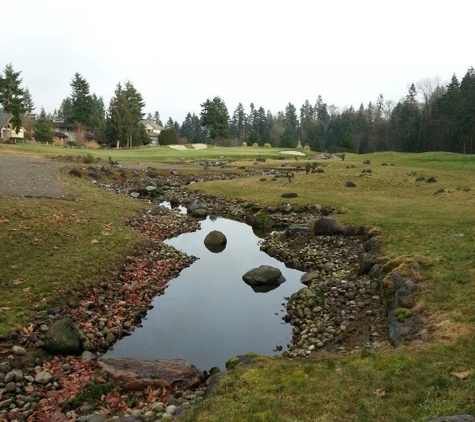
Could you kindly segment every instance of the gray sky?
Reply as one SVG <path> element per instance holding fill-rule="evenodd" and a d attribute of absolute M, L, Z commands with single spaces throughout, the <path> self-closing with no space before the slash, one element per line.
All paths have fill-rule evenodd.
<path fill-rule="evenodd" d="M 410 82 L 437 77 L 446 84 L 454 73 L 461 79 L 469 68 L 475 65 L 473 50 L 473 14 L 467 10 L 469 0 L 453 0 L 449 2 L 418 0 L 390 2 L 381 0 L 286 1 L 244 0 L 233 2 L 222 0 L 113 1 L 15 0 L 3 4 L 0 28 L 0 68 L 11 62 L 15 70 L 22 72 L 23 86 L 29 88 L 38 111 L 43 105 L 48 113 L 60 107 L 61 100 L 70 95 L 70 82 L 77 71 L 90 83 L 91 92 L 103 97 L 107 107 L 118 82 L 131 80 L 146 101 L 145 112 L 158 111 L 164 123 L 169 117 L 182 122 L 187 112 L 199 114 L 203 101 L 219 95 L 225 102 L 231 115 L 240 101 L 248 112 L 250 102 L 276 113 L 292 102 L 298 110 L 307 98 L 313 105 L 319 94 L 326 103 L 342 107 L 375 101 L 381 92 L 385 99 L 397 101 L 406 95 Z"/>

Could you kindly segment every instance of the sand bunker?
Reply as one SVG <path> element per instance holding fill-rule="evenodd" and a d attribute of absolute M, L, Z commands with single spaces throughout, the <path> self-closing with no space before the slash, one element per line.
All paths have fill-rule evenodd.
<path fill-rule="evenodd" d="M 296 151 L 281 151 L 280 154 L 283 154 L 295 156 L 305 156 L 305 153 L 300 152 Z"/>
<path fill-rule="evenodd" d="M 190 150 L 191 151 L 192 149 L 187 147 L 184 145 L 168 145 L 170 148 L 182 151 Z M 191 145 L 195 150 L 206 149 L 208 145 L 204 144 L 191 144 Z"/>

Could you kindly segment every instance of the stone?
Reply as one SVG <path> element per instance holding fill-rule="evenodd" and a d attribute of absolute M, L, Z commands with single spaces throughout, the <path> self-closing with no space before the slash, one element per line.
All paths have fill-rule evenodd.
<path fill-rule="evenodd" d="M 81 354 L 81 358 L 84 360 L 89 361 L 96 358 L 96 356 L 95 354 L 91 352 L 86 350 Z"/>
<path fill-rule="evenodd" d="M 195 198 L 187 207 L 187 212 L 193 216 L 196 217 L 204 217 L 208 215 L 209 211 L 208 205 L 202 200 L 198 198 Z"/>
<path fill-rule="evenodd" d="M 71 175 L 77 177 L 82 177 L 82 173 L 78 169 L 74 168 L 69 171 L 70 176 Z"/>
<path fill-rule="evenodd" d="M 258 228 L 262 228 L 267 229 L 272 228 L 275 224 L 275 220 L 271 217 L 266 213 L 266 212 L 260 211 L 258 212 L 252 216 L 252 218 L 250 222 L 252 226 L 253 227 Z"/>
<path fill-rule="evenodd" d="M 78 328 L 71 318 L 65 318 L 57 321 L 52 324 L 46 334 L 45 349 L 50 353 L 64 356 L 73 355 L 79 355 L 83 350 L 81 339 L 81 334 Z"/>
<path fill-rule="evenodd" d="M 346 234 L 346 228 L 340 223 L 338 221 L 328 217 L 322 217 L 314 222 L 313 228 L 314 234 L 318 236 L 321 235 L 325 236 L 342 235 Z"/>
<path fill-rule="evenodd" d="M 148 386 L 166 388 L 191 389 L 201 383 L 204 379 L 204 374 L 192 364 L 182 359 L 170 359 L 172 360 L 161 359 L 152 361 L 140 360 L 129 358 L 112 357 L 108 358 L 103 358 L 98 361 L 99 367 L 107 373 L 112 381 L 120 385 L 122 389 L 129 391 L 139 390 Z"/>
<path fill-rule="evenodd" d="M 319 271 L 313 271 L 315 272 L 311 272 L 303 274 L 300 279 L 300 282 L 306 285 L 308 285 L 312 283 L 312 281 L 317 280 L 321 277 L 319 276 L 321 276 Z"/>
<path fill-rule="evenodd" d="M 14 382 L 10 382 L 6 384 L 5 387 L 4 387 L 7 392 L 12 393 L 16 391 L 16 384 Z"/>
<path fill-rule="evenodd" d="M 204 242 L 205 244 L 218 245 L 224 245 L 227 243 L 227 239 L 225 235 L 221 232 L 216 230 L 213 230 L 205 237 Z"/>
<path fill-rule="evenodd" d="M 345 184 L 346 187 L 350 187 L 351 188 L 356 187 L 356 184 L 354 182 L 350 181 L 346 181 Z"/>
<path fill-rule="evenodd" d="M 274 288 L 285 282 L 285 278 L 279 269 L 271 266 L 265 265 L 261 265 L 260 267 L 251 269 L 245 273 L 242 277 L 245 283 L 253 287 L 274 286 Z"/>
<path fill-rule="evenodd" d="M 14 355 L 21 356 L 25 354 L 26 352 L 26 351 L 23 347 L 14 345 L 16 346 L 14 346 L 12 347 L 12 351 Z"/>
<path fill-rule="evenodd" d="M 48 372 L 47 372 L 41 371 L 43 372 L 39 372 L 35 377 L 35 382 L 45 385 L 51 382 L 53 378 L 53 376 Z"/>
<path fill-rule="evenodd" d="M 280 196 L 283 198 L 294 198 L 298 197 L 298 194 L 294 192 L 286 192 L 288 193 L 284 193 Z"/>

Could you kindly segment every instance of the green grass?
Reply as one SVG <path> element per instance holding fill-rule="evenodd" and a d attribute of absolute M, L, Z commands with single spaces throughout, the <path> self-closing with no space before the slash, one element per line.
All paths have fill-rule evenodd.
<path fill-rule="evenodd" d="M 76 296 L 88 286 L 94 285 L 106 277 L 127 251 L 131 249 L 138 240 L 138 234 L 124 226 L 125 218 L 144 205 L 127 197 L 121 197 L 98 189 L 82 179 L 71 178 L 64 170 L 62 176 L 68 191 L 74 195 L 74 200 L 3 197 L 0 202 L 0 242 L 2 249 L 0 272 L 0 287 L 3 293 L 0 297 L 0 335 L 23 326 L 32 321 L 37 310 L 59 305 Z"/>
<path fill-rule="evenodd" d="M 264 205 L 283 203 L 282 192 L 298 192 L 298 197 L 284 200 L 294 205 L 320 204 L 339 208 L 345 212 L 336 216 L 341 222 L 379 227 L 384 233 L 383 259 L 397 261 L 407 254 L 422 260 L 424 280 L 419 303 L 415 309 L 427 322 L 432 343 L 419 348 L 406 348 L 374 354 L 367 352 L 342 358 L 328 358 L 317 361 L 292 361 L 279 358 L 260 358 L 254 367 L 240 366 L 225 375 L 215 396 L 188 412 L 185 421 L 408 421 L 424 421 L 441 416 L 465 413 L 475 414 L 474 330 L 475 270 L 475 157 L 444 153 L 413 154 L 380 153 L 361 156 L 347 153 L 345 161 L 338 159 L 318 162 L 325 173 L 305 175 L 305 171 L 297 172 L 292 184 L 285 178 L 261 181 L 260 177 L 195 184 L 189 187 L 209 193 L 241 198 Z M 81 179 L 72 179 L 63 172 L 62 176 L 75 196 L 75 201 L 5 198 L 0 201 L 0 217 L 9 221 L 0 224 L 0 241 L 3 247 L 0 279 L 5 293 L 0 300 L 0 332 L 19 327 L 31 320 L 36 304 L 47 306 L 59 300 L 58 293 L 70 290 L 81 291 L 84 285 L 99 282 L 138 238 L 122 225 L 125 217 L 133 212 L 141 203 L 100 191 Z M 234 165 L 281 168 L 282 156 L 266 149 L 267 162 L 256 164 L 253 156 L 239 156 L 240 147 L 189 151 L 200 158 L 226 157 L 236 159 Z M 155 148 L 153 161 L 142 158 L 149 150 L 118 151 L 121 155 L 111 157 L 119 161 L 147 160 L 157 162 L 179 160 L 182 152 L 164 148 Z M 467 379 L 461 381 L 449 373 L 471 371 Z M 283 157 L 293 165 L 305 167 L 305 160 Z M 113 228 L 113 236 L 101 236 L 105 226 Z M 355 182 L 357 188 L 345 188 L 347 179 Z M 243 148 L 246 152 L 260 154 L 257 148 Z M 26 281 L 15 286 L 12 281 L 20 277 Z M 51 147 L 43 147 L 33 152 L 44 153 Z M 112 155 L 110 151 L 103 151 L 105 161 Z M 429 177 L 436 177 L 437 183 L 426 183 Z M 92 245 L 92 239 L 100 239 L 102 244 Z M 464 237 L 452 238 L 453 233 L 462 233 Z M 362 173 L 362 169 L 371 169 L 373 173 Z"/>
<path fill-rule="evenodd" d="M 241 159 L 251 159 L 256 158 L 261 155 L 265 157 L 286 160 L 293 158 L 279 153 L 290 149 L 286 148 L 242 147 L 227 148 L 210 145 L 205 149 L 198 150 L 188 147 L 184 150 L 177 150 L 167 146 L 138 148 L 129 150 L 125 149 L 115 150 L 117 149 L 99 150 L 73 149 L 44 145 L 33 143 L 22 144 L 0 145 L 0 151 L 5 150 L 9 151 L 33 153 L 51 156 L 64 155 L 83 156 L 90 154 L 94 157 L 108 161 L 110 156 L 113 161 L 124 162 L 183 162 L 206 159 L 218 159 L 223 156 L 230 160 Z M 315 152 L 308 155 L 315 156 Z"/>

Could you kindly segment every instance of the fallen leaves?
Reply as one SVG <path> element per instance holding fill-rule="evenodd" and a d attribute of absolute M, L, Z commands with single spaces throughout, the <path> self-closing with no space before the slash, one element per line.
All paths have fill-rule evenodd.
<path fill-rule="evenodd" d="M 470 370 L 466 370 L 468 371 L 458 372 L 451 372 L 450 375 L 454 377 L 459 379 L 460 380 L 464 380 L 468 378 L 470 376 L 471 372 Z"/>
<path fill-rule="evenodd" d="M 19 285 L 23 284 L 26 280 L 23 278 L 17 278 L 12 281 L 13 286 L 14 285 Z"/>
<path fill-rule="evenodd" d="M 379 389 L 377 389 L 373 391 L 373 395 L 377 397 L 385 397 L 387 396 L 387 392 L 385 390 Z"/>

